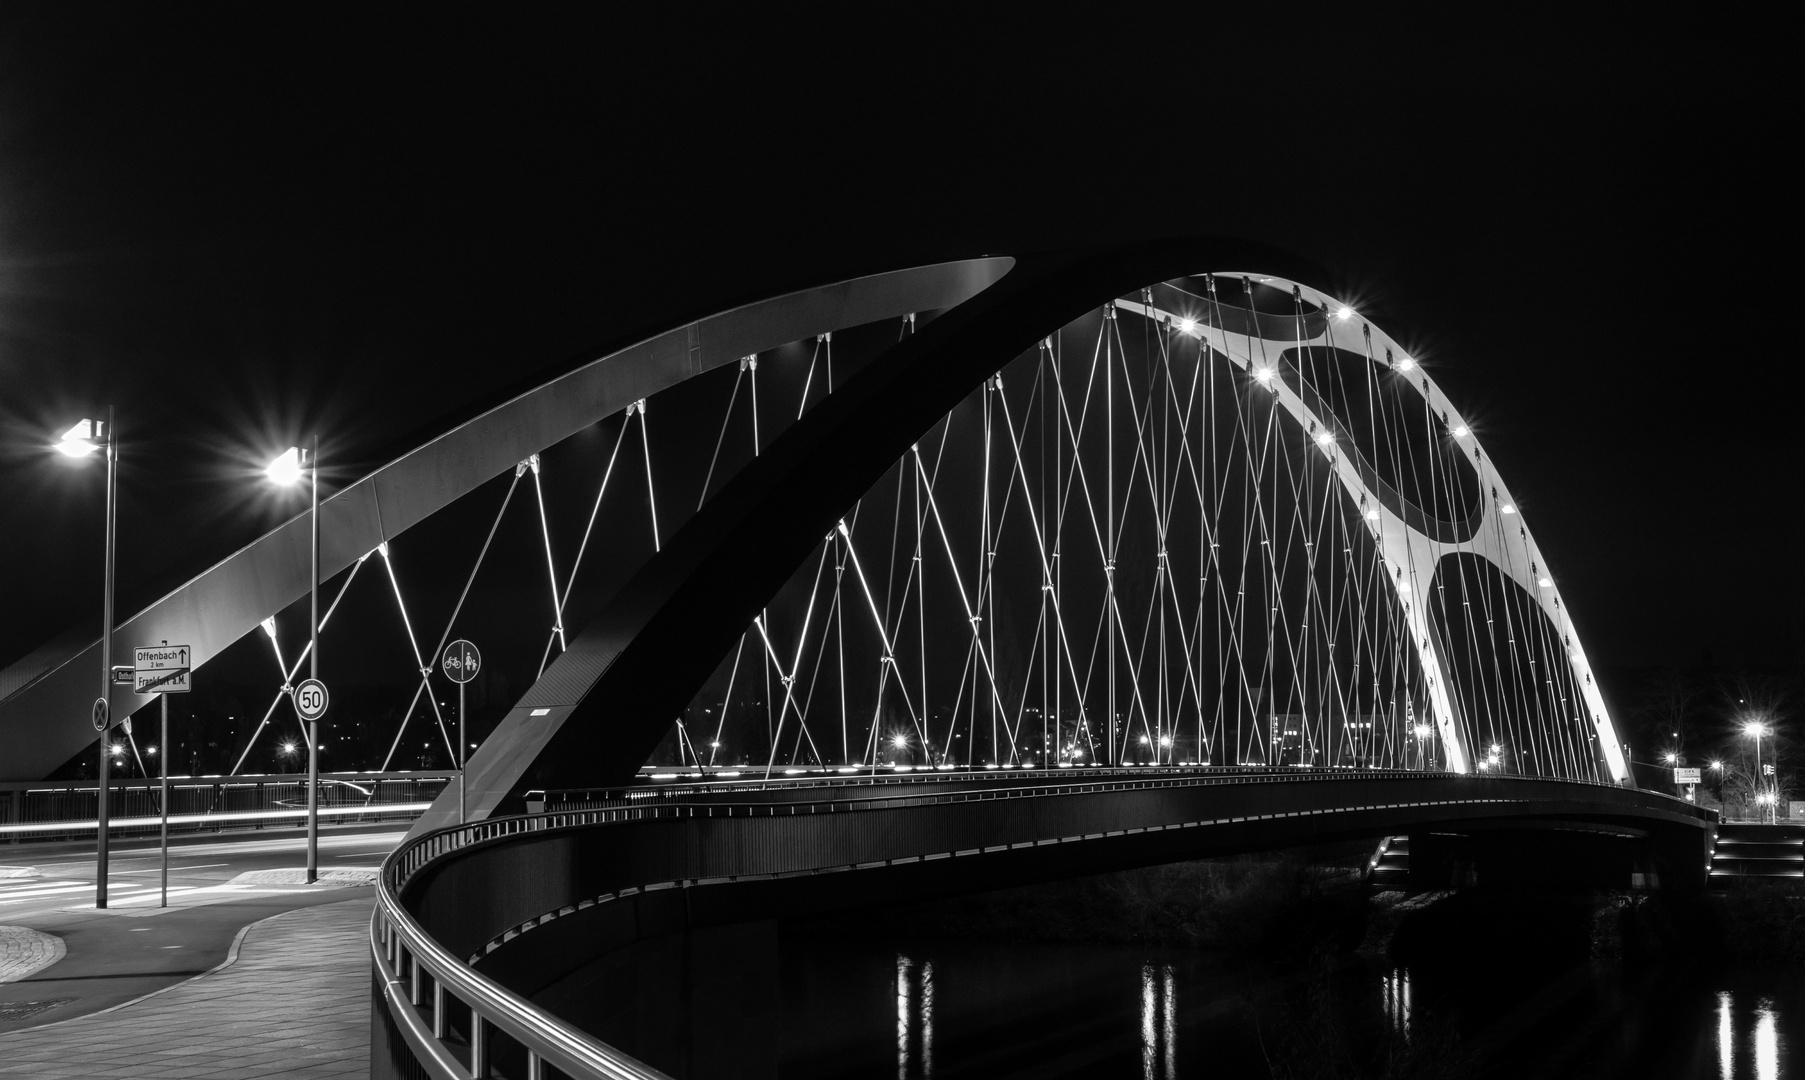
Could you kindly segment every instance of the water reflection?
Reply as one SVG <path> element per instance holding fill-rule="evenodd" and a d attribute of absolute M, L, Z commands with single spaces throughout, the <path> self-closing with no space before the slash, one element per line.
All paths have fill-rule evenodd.
<path fill-rule="evenodd" d="M 900 952 L 896 957 L 896 1036 L 898 1080 L 909 1080 L 913 1077 L 927 1078 L 933 1076 L 933 1020 L 934 1000 L 933 961 L 921 961 L 918 971 L 915 960 Z M 912 1066 L 918 1066 L 918 1071 L 912 1071 Z"/>
<path fill-rule="evenodd" d="M 1718 1027 L 1718 1050 L 1720 1069 L 1720 1080 L 1734 1080 L 1734 1046 L 1733 1003 L 1732 995 L 1728 992 L 1719 992 L 1718 997 L 1719 1006 Z"/>
<path fill-rule="evenodd" d="M 1144 962 L 1142 966 L 1141 1006 L 1141 1055 L 1144 1080 L 1172 1080 L 1177 1077 L 1176 1036 L 1176 975 L 1172 965 Z"/>
<path fill-rule="evenodd" d="M 1407 968 L 1397 967 L 1385 973 L 1381 981 L 1382 1007 L 1390 1027 L 1406 1040 L 1410 1038 L 1411 998 L 1411 978 Z"/>
<path fill-rule="evenodd" d="M 1779 1042 L 1777 1034 L 1777 1017 L 1771 1001 L 1763 998 L 1757 1010 L 1757 1022 L 1754 1041 L 1755 1059 L 1755 1069 L 1757 1080 L 1778 1080 L 1781 1075 L 1779 1068 Z"/>
<path fill-rule="evenodd" d="M 1753 1080 L 1779 1080 L 1784 1075 L 1781 1066 L 1782 1042 L 1779 1032 L 1779 1017 L 1775 1002 L 1770 997 L 1760 997 L 1755 1005 L 1753 1028 L 1748 1037 L 1747 1046 L 1753 1057 Z M 1720 1080 L 1735 1080 L 1738 1045 L 1734 994 L 1728 991 L 1718 993 L 1718 1052 Z"/>

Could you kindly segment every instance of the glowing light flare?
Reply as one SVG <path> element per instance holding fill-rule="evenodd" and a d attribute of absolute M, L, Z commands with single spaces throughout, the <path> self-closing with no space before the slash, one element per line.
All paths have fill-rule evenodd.
<path fill-rule="evenodd" d="M 1263 385 L 1269 385 L 1274 377 L 1273 369 L 1261 367 L 1262 368 L 1255 368 L 1253 372 L 1254 378 Z"/>
<path fill-rule="evenodd" d="M 1553 584 L 1552 580 L 1547 577 L 1543 577 L 1538 580 L 1539 587 L 1544 588 L 1551 588 Z"/>
<path fill-rule="evenodd" d="M 294 484 L 300 480 L 303 472 L 299 448 L 290 447 L 268 465 L 265 470 L 266 476 L 274 483 L 285 486 Z"/>
<path fill-rule="evenodd" d="M 1325 430 L 1317 434 L 1316 441 L 1319 446 L 1325 447 L 1332 446 L 1336 441 L 1333 433 Z"/>
<path fill-rule="evenodd" d="M 1356 313 L 1351 307 L 1344 305 L 1337 309 L 1335 316 L 1338 320 L 1345 321 L 1352 318 Z"/>
<path fill-rule="evenodd" d="M 1677 764 L 1678 755 L 1673 752 L 1667 752 L 1664 756 L 1664 760 L 1669 764 Z"/>
<path fill-rule="evenodd" d="M 1418 724 L 1413 729 L 1413 734 L 1419 739 L 1425 739 L 1429 737 L 1432 732 L 1430 727 L 1425 724 Z"/>
<path fill-rule="evenodd" d="M 1196 321 L 1189 318 L 1184 318 L 1179 321 L 1178 328 L 1180 332 L 1189 335 L 1196 335 L 1199 329 Z"/>
<path fill-rule="evenodd" d="M 1766 725 L 1758 721 L 1752 721 L 1745 724 L 1743 730 L 1744 734 L 1757 738 L 1767 735 L 1769 733 Z"/>
<path fill-rule="evenodd" d="M 1500 514 L 1513 515 L 1517 513 L 1516 507 L 1509 503 L 1505 503 L 1500 506 Z"/>
<path fill-rule="evenodd" d="M 95 422 L 84 418 L 65 432 L 55 447 L 62 454 L 72 457 L 84 457 L 99 448 Z"/>
<path fill-rule="evenodd" d="M 1401 372 L 1407 372 L 1411 370 L 1415 367 L 1414 361 L 1407 356 L 1398 358 L 1394 364 L 1394 369 Z"/>
<path fill-rule="evenodd" d="M 892 737 L 891 743 L 894 748 L 900 750 L 909 748 L 909 740 L 907 736 L 900 733 Z"/>
<path fill-rule="evenodd" d="M 1452 434 L 1458 438 L 1465 438 L 1471 436 L 1471 430 L 1467 425 L 1461 424 L 1453 429 Z"/>

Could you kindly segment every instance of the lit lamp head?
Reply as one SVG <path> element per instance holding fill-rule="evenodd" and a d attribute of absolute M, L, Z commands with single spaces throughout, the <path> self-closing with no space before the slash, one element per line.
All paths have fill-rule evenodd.
<path fill-rule="evenodd" d="M 1768 734 L 1766 725 L 1758 721 L 1753 721 L 1746 723 L 1743 729 L 1745 734 L 1755 738 L 1759 738 Z"/>
<path fill-rule="evenodd" d="M 909 740 L 907 736 L 899 733 L 893 736 L 891 742 L 894 748 L 900 750 L 908 748 L 909 744 Z"/>
<path fill-rule="evenodd" d="M 1672 764 L 1677 763 L 1677 754 L 1673 752 L 1667 752 L 1664 757 L 1667 763 Z"/>
<path fill-rule="evenodd" d="M 266 476 L 274 483 L 285 486 L 294 484 L 300 480 L 303 474 L 303 466 L 301 452 L 298 448 L 291 447 L 273 461 L 265 469 Z"/>
<path fill-rule="evenodd" d="M 67 456 L 77 458 L 85 457 L 101 447 L 97 430 L 99 425 L 88 419 L 83 419 L 62 435 L 55 449 Z"/>

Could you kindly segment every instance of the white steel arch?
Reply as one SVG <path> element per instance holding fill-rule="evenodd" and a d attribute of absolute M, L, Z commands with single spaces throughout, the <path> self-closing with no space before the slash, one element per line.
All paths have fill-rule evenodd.
<path fill-rule="evenodd" d="M 1560 636 L 1611 777 L 1620 784 L 1630 777 L 1619 740 L 1579 638 L 1545 560 L 1505 484 L 1479 446 L 1478 439 L 1459 411 L 1408 351 L 1342 301 L 1309 286 L 1274 276 L 1230 271 L 1213 275 L 1225 279 L 1245 279 L 1288 292 L 1332 315 L 1299 323 L 1321 323 L 1322 332 L 1310 337 L 1267 338 L 1252 331 L 1260 323 L 1250 318 L 1240 331 L 1215 325 L 1215 320 L 1156 307 L 1149 292 L 1142 302 L 1118 298 L 1114 307 L 1172 326 L 1199 339 L 1268 386 L 1277 401 L 1306 430 L 1334 434 L 1317 442 L 1345 491 L 1362 508 L 1412 637 L 1412 645 L 1426 679 L 1433 722 L 1453 772 L 1471 772 L 1474 764 L 1471 748 L 1464 745 L 1444 664 L 1434 646 L 1425 597 L 1445 554 L 1478 555 L 1529 595 Z M 1477 473 L 1483 494 L 1480 514 L 1468 536 L 1437 536 L 1413 524 L 1365 481 L 1357 457 L 1343 451 L 1349 434 L 1333 415 L 1321 415 L 1270 366 L 1285 350 L 1320 346 L 1364 353 L 1369 333 L 1374 357 L 1388 357 L 1393 371 L 1407 377 L 1437 417 L 1442 416 Z"/>

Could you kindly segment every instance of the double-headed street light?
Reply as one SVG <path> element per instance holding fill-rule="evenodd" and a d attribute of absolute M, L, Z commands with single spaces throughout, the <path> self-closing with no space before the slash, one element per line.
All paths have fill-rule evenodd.
<path fill-rule="evenodd" d="M 310 616 L 309 673 L 310 681 L 317 681 L 319 676 L 319 581 L 320 577 L 317 457 L 317 441 L 312 451 L 291 447 L 267 466 L 266 474 L 272 482 L 286 486 L 296 483 L 305 475 L 310 489 Z M 308 757 L 307 842 L 306 882 L 312 884 L 318 879 L 318 765 L 319 735 L 317 714 L 311 719 L 305 719 Z"/>
<path fill-rule="evenodd" d="M 115 560 L 118 446 L 115 434 L 114 406 L 108 405 L 104 424 L 85 418 L 65 432 L 55 447 L 60 453 L 73 458 L 85 458 L 97 451 L 104 451 L 106 467 L 103 612 L 101 635 L 101 670 L 100 693 L 91 710 L 91 719 L 99 735 L 99 766 L 97 788 L 97 846 L 96 909 L 107 908 L 108 849 L 109 831 L 108 796 L 109 767 L 111 746 L 106 734 L 111 725 L 110 700 L 112 673 L 111 646 L 114 620 Z"/>

